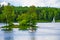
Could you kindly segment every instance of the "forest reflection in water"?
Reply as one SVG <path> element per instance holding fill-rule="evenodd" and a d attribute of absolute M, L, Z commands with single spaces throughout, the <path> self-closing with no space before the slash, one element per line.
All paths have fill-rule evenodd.
<path fill-rule="evenodd" d="M 37 24 L 38 26 L 38 30 L 37 28 L 36 32 L 23 31 L 22 31 L 17 28 L 15 28 L 11 31 L 5 31 L 0 28 L 0 40 L 60 40 L 60 23 L 39 23 Z"/>

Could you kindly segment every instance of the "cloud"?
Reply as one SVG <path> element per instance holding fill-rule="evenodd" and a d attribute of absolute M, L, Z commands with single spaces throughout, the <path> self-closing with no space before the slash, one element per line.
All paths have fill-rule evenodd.
<path fill-rule="evenodd" d="M 60 7 L 59 5 L 60 3 L 60 1 L 56 0 L 22 0 L 22 5 L 25 6 L 32 6 L 30 5 L 40 6 L 44 7 L 45 6 L 55 7 Z"/>
<path fill-rule="evenodd" d="M 13 5 L 18 6 L 16 5 L 20 6 L 18 5 L 27 6 L 32 6 L 30 5 L 40 6 L 44 7 L 45 6 L 56 7 L 60 7 L 60 1 L 58 0 L 7 0 L 9 1 L 6 0 L 5 1 L 9 2 Z"/>
<path fill-rule="evenodd" d="M 26 1 L 22 1 L 22 5 L 25 6 L 29 5 L 28 6 L 34 5 L 37 6 L 45 6 L 45 5 L 42 0 L 24 0 Z"/>

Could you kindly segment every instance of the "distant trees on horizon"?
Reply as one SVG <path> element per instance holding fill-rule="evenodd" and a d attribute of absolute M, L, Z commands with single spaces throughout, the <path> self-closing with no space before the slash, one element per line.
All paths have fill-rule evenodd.
<path fill-rule="evenodd" d="M 27 7 L 26 5 L 25 7 L 19 6 L 18 7 L 12 6 L 10 4 L 6 6 L 3 6 L 2 7 L 0 6 L 0 22 L 6 22 L 6 20 L 5 20 L 6 18 L 3 19 L 3 17 L 2 17 L 3 13 L 7 13 L 7 14 L 4 15 L 5 17 L 8 14 L 8 17 L 10 15 L 11 16 L 12 13 L 14 13 L 14 16 L 13 16 L 14 17 L 14 22 L 17 22 L 17 20 L 16 20 L 20 14 L 20 16 L 24 14 L 26 15 L 27 13 L 31 13 L 30 16 L 32 13 L 31 12 L 36 12 L 34 14 L 36 13 L 36 16 L 38 21 L 40 20 L 40 23 L 42 21 L 43 23 L 45 21 L 51 22 L 54 16 L 55 17 L 55 20 L 60 20 L 60 8 L 51 8 L 51 7 L 36 7 L 34 6 L 34 7 L 33 6 Z M 31 10 L 30 7 L 33 7 Z M 34 8 L 35 8 L 35 11 L 34 11 Z M 31 12 L 28 11 L 31 11 Z M 10 12 L 8 13 L 8 12 Z M 10 5 L 10 6 L 9 5 Z M 13 10 L 13 11 L 12 10 Z M 33 16 L 34 16 L 34 15 Z"/>
<path fill-rule="evenodd" d="M 0 5 L 0 22 L 2 22 L 10 25 L 8 26 L 6 25 L 5 27 L 10 29 L 15 27 L 17 27 L 13 25 L 14 22 L 18 22 L 19 24 L 18 28 L 20 28 L 20 30 L 26 30 L 31 27 L 32 31 L 35 30 L 36 30 L 36 23 L 39 22 L 52 22 L 52 21 L 54 17 L 56 21 L 59 22 L 60 22 L 60 8 L 56 8 L 46 7 L 40 7 L 30 6 L 31 7 L 24 6 L 26 7 L 18 6 L 20 7 L 11 6 L 10 4 L 6 6 L 2 6 L 2 8 Z"/>

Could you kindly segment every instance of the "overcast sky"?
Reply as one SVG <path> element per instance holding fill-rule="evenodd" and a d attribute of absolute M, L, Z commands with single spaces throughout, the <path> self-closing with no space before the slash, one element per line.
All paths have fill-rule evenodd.
<path fill-rule="evenodd" d="M 60 7 L 60 0 L 0 0 L 0 2 L 5 1 L 11 3 L 11 5 L 18 6 L 22 6 L 20 5 L 25 6 L 29 6 L 33 5 L 38 6 L 45 7 L 49 6 L 47 7 Z"/>

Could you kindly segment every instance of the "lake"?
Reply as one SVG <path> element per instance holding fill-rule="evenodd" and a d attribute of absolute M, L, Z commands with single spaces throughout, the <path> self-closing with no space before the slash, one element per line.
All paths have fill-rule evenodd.
<path fill-rule="evenodd" d="M 38 27 L 36 31 L 36 32 L 23 31 L 22 31 L 17 28 L 13 28 L 13 30 L 11 31 L 3 31 L 1 27 L 0 30 L 0 40 L 60 40 L 60 23 L 37 23 L 36 27 L 37 25 Z M 1 23 L 0 22 L 0 27 L 5 25 L 7 24 Z"/>

